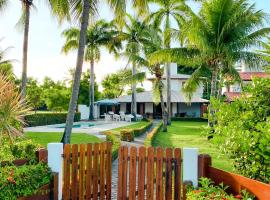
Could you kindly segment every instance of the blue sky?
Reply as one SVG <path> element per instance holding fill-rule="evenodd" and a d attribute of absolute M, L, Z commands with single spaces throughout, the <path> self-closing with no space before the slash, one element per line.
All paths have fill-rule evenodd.
<path fill-rule="evenodd" d="M 29 48 L 28 67 L 28 75 L 36 78 L 41 81 L 46 75 L 56 80 L 60 80 L 66 77 L 68 69 L 74 67 L 76 62 L 76 52 L 65 55 L 60 52 L 64 41 L 60 33 L 71 25 L 64 23 L 61 27 L 51 15 L 47 5 L 41 1 L 33 1 L 36 2 L 36 9 L 32 10 L 30 22 Z M 0 37 L 5 39 L 0 43 L 0 47 L 3 48 L 10 46 L 14 47 L 9 52 L 8 57 L 17 60 L 14 64 L 14 70 L 17 76 L 20 76 L 21 71 L 22 49 L 23 32 L 17 29 L 15 25 L 20 17 L 21 9 L 20 1 L 10 0 L 9 6 L 3 14 L 1 14 L 0 23 Z M 99 83 L 105 75 L 122 68 L 126 65 L 126 61 L 123 59 L 116 60 L 110 55 L 106 51 L 102 51 L 102 58 L 95 68 L 97 80 Z M 270 13 L 270 0 L 251 0 L 251 2 L 255 2 L 258 9 L 263 9 L 265 12 Z M 112 13 L 106 5 L 102 4 L 99 9 L 100 13 L 100 18 L 108 19 L 112 19 Z M 84 70 L 89 69 L 89 64 L 84 62 Z M 196 6 L 192 5 L 193 9 L 198 9 Z M 133 12 L 131 9 L 129 12 Z"/>

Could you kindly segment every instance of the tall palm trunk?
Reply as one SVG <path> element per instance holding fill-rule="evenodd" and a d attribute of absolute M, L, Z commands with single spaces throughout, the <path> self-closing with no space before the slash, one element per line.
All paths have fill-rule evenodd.
<path fill-rule="evenodd" d="M 77 57 L 76 69 L 74 77 L 72 92 L 72 93 L 69 105 L 68 114 L 67 116 L 65 130 L 61 141 L 65 144 L 70 142 L 71 134 L 74 118 L 77 103 L 80 84 L 80 80 L 82 71 L 82 67 L 84 58 L 84 54 L 86 39 L 86 34 L 89 21 L 90 9 L 90 4 L 89 0 L 84 0 L 82 17 L 79 44 L 78 52 Z"/>
<path fill-rule="evenodd" d="M 218 71 L 217 67 L 214 67 L 214 69 L 212 73 L 211 82 L 211 88 L 210 97 L 213 98 L 211 97 L 216 97 L 217 93 L 217 81 Z M 209 111 L 210 119 L 208 116 L 208 125 L 211 127 L 213 127 L 214 120 L 213 122 L 214 111 L 210 103 L 209 107 Z"/>
<path fill-rule="evenodd" d="M 163 132 L 167 132 L 167 122 L 168 124 L 167 120 L 168 118 L 166 109 L 163 97 L 163 88 L 161 83 L 159 89 L 160 96 L 160 100 L 162 111 L 163 126 L 162 130 Z"/>
<path fill-rule="evenodd" d="M 23 58 L 22 75 L 22 80 L 21 91 L 21 95 L 22 99 L 25 99 L 26 95 L 27 79 L 27 64 L 28 46 L 29 29 L 30 13 L 30 3 L 27 1 L 23 1 L 23 5 L 25 10 L 25 18 L 24 33 L 23 50 Z"/>
<path fill-rule="evenodd" d="M 136 83 L 134 80 L 132 83 L 132 97 L 131 108 L 132 116 L 133 114 L 135 121 L 136 119 L 137 108 L 136 93 Z M 135 76 L 136 74 L 136 66 L 135 62 L 133 62 L 132 67 L 132 76 Z"/>
<path fill-rule="evenodd" d="M 94 80 L 94 62 L 93 58 L 90 62 L 91 67 L 90 72 L 90 80 L 89 84 L 90 82 L 89 91 L 89 120 L 93 120 L 94 118 L 94 91 L 95 93 L 94 88 L 94 83 L 95 85 Z"/>
<path fill-rule="evenodd" d="M 171 123 L 171 118 L 172 114 L 171 107 L 171 76 L 170 63 L 166 63 L 166 74 L 167 90 L 167 119 L 167 124 L 170 125 Z M 165 43 L 165 47 L 169 49 L 170 49 L 171 38 L 170 33 L 170 23 L 169 14 L 167 14 L 166 19 L 166 31 L 165 31 L 167 35 L 166 34 Z"/>

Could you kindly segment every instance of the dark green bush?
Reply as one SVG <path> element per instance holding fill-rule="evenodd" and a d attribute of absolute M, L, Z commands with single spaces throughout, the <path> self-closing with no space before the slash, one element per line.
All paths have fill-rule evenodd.
<path fill-rule="evenodd" d="M 1 167 L 0 170 L 0 199 L 4 199 L 15 200 L 19 197 L 23 197 L 32 195 L 36 193 L 40 187 L 50 183 L 51 177 L 51 172 L 49 168 L 46 164 L 42 163 L 39 163 L 35 165 L 26 165 L 19 167 L 11 166 L 5 167 Z"/>
<path fill-rule="evenodd" d="M 174 117 L 170 120 L 175 121 L 186 121 L 201 122 L 207 122 L 208 120 L 204 118 L 194 118 L 180 117 Z"/>
<path fill-rule="evenodd" d="M 121 141 L 127 141 L 129 142 L 134 141 L 134 133 L 133 129 L 124 129 L 120 131 L 120 137 Z"/>
<path fill-rule="evenodd" d="M 35 113 L 37 114 L 32 114 L 25 116 L 25 120 L 27 124 L 27 126 L 31 127 L 34 126 L 41 126 L 45 125 L 58 124 L 65 123 L 66 121 L 67 113 Z M 74 121 L 80 121 L 81 116 L 80 113 L 75 113 Z"/>

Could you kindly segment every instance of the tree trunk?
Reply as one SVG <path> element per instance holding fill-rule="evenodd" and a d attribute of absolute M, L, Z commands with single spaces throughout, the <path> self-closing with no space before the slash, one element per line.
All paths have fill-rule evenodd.
<path fill-rule="evenodd" d="M 137 108 L 136 93 L 136 83 L 135 80 L 132 84 L 132 99 L 131 108 L 132 116 L 133 114 L 135 120 L 136 120 Z M 135 62 L 133 62 L 132 67 L 132 76 L 136 75 L 136 66 Z"/>
<path fill-rule="evenodd" d="M 167 91 L 167 124 L 170 125 L 171 123 L 172 110 L 171 109 L 171 76 L 170 63 L 166 63 L 166 73 Z M 169 49 L 170 49 L 171 44 L 170 27 L 170 17 L 169 12 L 166 17 L 166 23 L 165 28 L 166 26 L 166 31 L 168 35 L 165 36 L 168 38 L 165 38 L 165 47 Z"/>
<path fill-rule="evenodd" d="M 28 42 L 29 30 L 30 12 L 30 5 L 28 2 L 24 2 L 23 5 L 25 8 L 25 18 L 24 33 L 23 50 L 23 60 L 22 73 L 22 77 L 21 94 L 21 98 L 24 99 L 26 98 L 26 94 L 27 80 L 27 64 L 28 46 Z"/>
<path fill-rule="evenodd" d="M 211 79 L 211 88 L 210 99 L 214 97 L 215 98 L 216 98 L 217 92 L 217 77 L 218 71 L 217 67 L 214 67 L 214 68 Z M 209 114 L 210 116 L 208 118 L 208 125 L 211 127 L 213 127 L 213 122 L 214 110 L 212 108 L 211 103 L 209 106 Z"/>
<path fill-rule="evenodd" d="M 168 124 L 167 119 L 168 118 L 166 109 L 163 97 L 163 88 L 161 84 L 160 85 L 159 90 L 160 96 L 160 100 L 162 111 L 163 127 L 162 131 L 165 132 L 167 132 L 167 122 Z"/>
<path fill-rule="evenodd" d="M 90 83 L 89 92 L 89 120 L 94 120 L 94 91 L 95 93 L 94 88 L 94 83 L 95 85 L 94 80 L 94 60 L 91 60 L 90 78 L 90 82 L 88 83 Z"/>
<path fill-rule="evenodd" d="M 82 71 L 82 67 L 84 58 L 84 54 L 86 39 L 86 33 L 89 21 L 90 9 L 90 3 L 88 0 L 84 0 L 83 11 L 82 16 L 80 33 L 79 44 L 78 52 L 77 56 L 76 69 L 74 77 L 72 92 L 72 93 L 69 105 L 68 114 L 67 116 L 65 130 L 61 141 L 65 144 L 70 142 L 72 127 L 73 125 L 75 112 L 77 104 L 79 90 L 80 84 L 80 80 Z"/>

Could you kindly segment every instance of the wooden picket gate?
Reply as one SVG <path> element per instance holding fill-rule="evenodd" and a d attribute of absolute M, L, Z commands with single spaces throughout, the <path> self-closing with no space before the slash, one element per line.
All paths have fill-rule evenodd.
<path fill-rule="evenodd" d="M 136 147 L 131 147 L 129 150 L 128 147 L 123 146 L 119 148 L 118 180 L 118 194 L 117 199 L 120 200 L 127 200 L 125 199 L 134 200 L 136 199 L 141 200 L 147 199 L 148 200 L 162 200 L 164 199 L 169 200 L 173 199 L 178 200 L 182 199 L 182 185 L 181 166 L 182 162 L 181 157 L 181 150 L 178 148 L 175 149 L 167 148 L 164 156 L 164 150 L 159 147 L 155 149 L 152 147 L 146 148 L 141 146 L 138 150 Z"/>
<path fill-rule="evenodd" d="M 99 144 L 81 144 L 79 145 L 75 144 L 71 145 L 67 144 L 64 147 L 64 153 L 63 186 L 63 200 L 92 199 L 111 199 L 111 171 L 112 165 L 111 143 L 101 143 Z"/>

